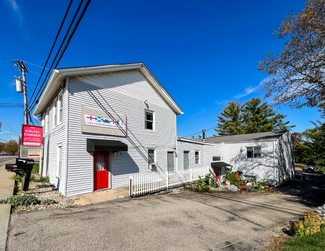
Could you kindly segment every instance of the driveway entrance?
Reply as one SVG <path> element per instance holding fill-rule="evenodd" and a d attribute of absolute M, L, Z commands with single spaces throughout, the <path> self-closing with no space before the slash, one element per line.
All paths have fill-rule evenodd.
<path fill-rule="evenodd" d="M 292 220 L 299 218 L 305 211 L 309 211 L 321 201 L 315 201 L 312 196 L 324 198 L 325 184 L 324 176 L 320 174 L 307 174 L 298 172 L 298 177 L 272 194 L 245 195 L 202 193 L 187 192 L 132 199 L 128 198 L 82 207 L 34 212 L 17 213 L 12 215 L 8 243 L 8 251 L 19 250 L 24 246 L 24 250 L 44 250 L 44 246 L 49 250 L 176 250 L 260 250 L 266 237 L 282 230 Z M 309 194 L 305 194 L 307 189 Z"/>

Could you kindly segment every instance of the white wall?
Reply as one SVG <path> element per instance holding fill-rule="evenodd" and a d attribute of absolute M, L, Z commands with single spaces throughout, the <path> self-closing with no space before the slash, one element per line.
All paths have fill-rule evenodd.
<path fill-rule="evenodd" d="M 224 161 L 232 165 L 234 171 L 241 171 L 245 175 L 251 176 L 255 176 L 257 181 L 261 181 L 268 180 L 275 185 L 275 176 L 273 146 L 273 141 L 261 142 L 263 141 L 252 141 L 248 142 L 224 143 Z M 251 147 L 254 146 L 261 146 L 261 158 L 247 158 L 247 154 L 246 147 Z"/>
<path fill-rule="evenodd" d="M 187 142 L 183 140 L 178 140 L 177 143 L 177 158 L 178 168 L 177 170 L 183 171 L 184 169 L 184 151 L 189 151 L 189 164 L 190 164 L 189 168 L 206 168 L 211 167 L 212 157 L 213 156 L 222 156 L 223 154 L 223 144 L 206 144 L 202 142 Z M 199 164 L 195 164 L 195 151 L 199 151 L 200 159 L 200 160 Z"/>
<path fill-rule="evenodd" d="M 147 157 L 147 148 L 156 149 L 156 161 L 159 167 L 157 171 L 165 172 L 167 167 L 167 151 L 175 151 L 176 147 L 176 115 L 153 88 L 139 71 L 135 70 L 133 71 L 128 71 L 82 76 L 74 78 L 70 78 L 69 89 L 69 118 L 68 159 L 68 181 L 67 196 L 72 196 L 78 194 L 93 192 L 93 158 L 92 154 L 86 151 L 86 144 L 87 138 L 92 139 L 97 139 L 118 140 L 128 145 L 128 152 L 120 152 L 117 156 L 111 155 L 110 162 L 111 188 L 115 188 L 128 186 L 130 175 L 134 174 L 151 172 L 148 168 L 148 164 L 145 160 L 130 143 L 127 138 L 84 133 L 81 132 L 81 107 L 84 106 L 100 110 L 100 106 L 95 101 L 99 101 L 108 111 L 119 114 L 123 114 L 127 116 L 128 135 L 136 144 Z M 155 131 L 145 130 L 144 125 L 145 100 L 147 100 L 149 105 L 148 109 L 155 111 Z M 142 149 L 136 138 L 137 138 L 146 149 Z M 95 95 L 95 100 L 89 95 L 91 94 Z M 135 134 L 135 138 L 131 133 Z"/>
<path fill-rule="evenodd" d="M 279 185 L 291 178 L 295 175 L 294 158 L 294 153 L 293 149 L 294 145 L 293 139 L 290 133 L 288 131 L 287 133 L 283 134 L 281 138 L 278 139 L 276 143 L 277 169 L 277 176 L 279 184 Z"/>
<path fill-rule="evenodd" d="M 63 106 L 63 110 L 62 123 L 61 123 L 54 127 L 53 112 L 53 101 L 49 105 L 50 109 L 48 119 L 49 117 L 49 127 L 47 132 L 45 132 L 45 128 L 43 128 L 43 149 L 44 147 L 43 155 L 43 159 L 42 176 L 49 176 L 50 182 L 52 184 L 63 194 L 65 195 L 65 187 L 66 175 L 65 177 L 66 169 L 65 163 L 66 157 L 66 126 L 67 126 L 65 122 L 67 117 L 67 99 L 68 93 L 65 87 L 62 91 L 63 95 L 62 98 Z M 61 175 L 59 180 L 56 176 L 57 162 L 57 146 L 61 144 L 62 150 L 62 160 Z M 42 115 L 42 119 L 45 118 L 46 108 Z"/>

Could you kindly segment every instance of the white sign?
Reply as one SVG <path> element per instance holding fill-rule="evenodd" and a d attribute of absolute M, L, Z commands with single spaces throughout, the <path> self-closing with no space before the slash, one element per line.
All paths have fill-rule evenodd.
<path fill-rule="evenodd" d="M 85 125 L 89 126 L 104 127 L 104 128 L 117 129 L 123 128 L 123 130 L 126 130 L 126 126 L 124 122 L 122 120 L 118 119 L 115 120 L 115 121 L 109 118 L 105 118 L 105 117 L 87 114 L 84 114 L 84 117 Z"/>
<path fill-rule="evenodd" d="M 27 157 L 30 158 L 40 158 L 41 156 L 42 150 L 41 148 L 39 149 L 28 149 L 28 153 Z"/>

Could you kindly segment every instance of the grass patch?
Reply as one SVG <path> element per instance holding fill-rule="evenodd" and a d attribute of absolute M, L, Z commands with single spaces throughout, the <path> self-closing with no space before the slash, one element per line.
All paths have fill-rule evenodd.
<path fill-rule="evenodd" d="M 32 173 L 39 173 L 39 162 L 34 162 L 33 169 L 32 168 Z"/>
<path fill-rule="evenodd" d="M 315 234 L 302 236 L 296 236 L 290 239 L 286 242 L 281 250 L 282 251 L 321 251 L 325 250 L 325 229 L 322 229 L 322 231 Z"/>
<path fill-rule="evenodd" d="M 15 180 L 17 182 L 21 182 L 22 181 L 22 177 L 21 176 L 16 174 L 16 175 L 11 176 L 10 178 Z"/>

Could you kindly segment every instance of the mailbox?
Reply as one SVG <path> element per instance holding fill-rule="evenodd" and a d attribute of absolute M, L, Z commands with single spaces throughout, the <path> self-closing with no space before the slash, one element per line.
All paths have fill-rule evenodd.
<path fill-rule="evenodd" d="M 31 174 L 34 163 L 34 161 L 33 159 L 23 158 L 16 158 L 16 164 L 6 164 L 6 170 L 10 171 L 15 172 L 22 176 L 22 190 L 26 191 L 27 190 L 28 190 Z"/>

